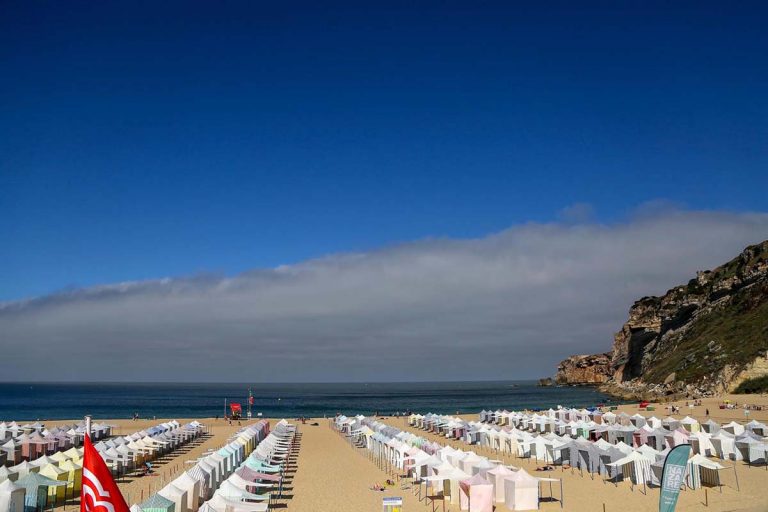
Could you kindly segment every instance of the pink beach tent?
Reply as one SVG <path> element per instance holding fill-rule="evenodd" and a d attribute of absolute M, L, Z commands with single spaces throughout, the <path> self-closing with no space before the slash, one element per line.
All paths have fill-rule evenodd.
<path fill-rule="evenodd" d="M 480 475 L 476 475 L 468 479 L 460 481 L 460 504 L 461 510 L 467 510 L 470 512 L 493 512 L 493 485 L 487 480 Z"/>

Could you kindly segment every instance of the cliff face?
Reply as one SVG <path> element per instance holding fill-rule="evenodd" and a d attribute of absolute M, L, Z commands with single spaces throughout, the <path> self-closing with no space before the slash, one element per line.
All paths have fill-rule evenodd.
<path fill-rule="evenodd" d="M 611 375 L 611 353 L 591 355 L 574 355 L 561 362 L 557 369 L 556 380 L 557 384 L 601 384 L 607 382 Z"/>
<path fill-rule="evenodd" d="M 692 395 L 731 390 L 742 378 L 765 366 L 758 364 L 768 353 L 768 240 L 747 248 L 733 260 L 713 270 L 700 272 L 688 284 L 673 288 L 661 297 L 643 297 L 631 307 L 628 320 L 614 336 L 614 341 L 605 370 L 610 376 L 607 382 L 609 388 L 638 391 L 635 395 L 669 394 L 673 392 L 685 392 Z M 570 358 L 559 365 L 563 368 L 565 382 L 578 377 L 578 371 L 571 371 Z"/>

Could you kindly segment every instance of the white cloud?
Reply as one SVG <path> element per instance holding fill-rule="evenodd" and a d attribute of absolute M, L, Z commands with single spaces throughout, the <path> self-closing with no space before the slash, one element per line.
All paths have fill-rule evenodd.
<path fill-rule="evenodd" d="M 5 380 L 168 380 L 271 381 L 444 380 L 491 378 L 532 378 L 551 374 L 559 360 L 571 354 L 608 350 L 634 299 L 660 293 L 691 278 L 698 269 L 711 268 L 735 256 L 744 246 L 768 238 L 768 215 L 651 209 L 622 224 L 602 225 L 586 221 L 590 210 L 579 204 L 562 224 L 526 224 L 482 238 L 465 240 L 430 239 L 362 254 L 341 254 L 274 269 L 260 269 L 232 277 L 203 276 L 106 285 L 22 301 L 0 304 L 0 344 Z"/>

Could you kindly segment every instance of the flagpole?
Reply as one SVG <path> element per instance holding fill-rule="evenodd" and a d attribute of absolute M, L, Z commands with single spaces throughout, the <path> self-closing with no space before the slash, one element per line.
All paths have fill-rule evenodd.
<path fill-rule="evenodd" d="M 86 415 L 85 418 L 85 433 L 90 439 L 91 435 L 91 425 L 92 419 L 91 415 Z"/>

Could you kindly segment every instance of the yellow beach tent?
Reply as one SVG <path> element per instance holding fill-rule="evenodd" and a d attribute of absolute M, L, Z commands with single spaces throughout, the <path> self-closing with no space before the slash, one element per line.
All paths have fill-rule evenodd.
<path fill-rule="evenodd" d="M 68 471 L 61 469 L 52 463 L 44 466 L 40 469 L 39 474 L 48 478 L 67 484 L 68 482 Z M 62 486 L 50 487 L 48 489 L 48 503 L 56 503 L 65 501 L 66 495 L 67 485 L 60 485 Z"/>

